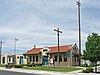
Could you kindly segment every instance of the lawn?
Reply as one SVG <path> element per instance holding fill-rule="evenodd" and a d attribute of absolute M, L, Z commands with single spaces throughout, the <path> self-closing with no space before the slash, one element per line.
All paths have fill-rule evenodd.
<path fill-rule="evenodd" d="M 69 72 L 79 70 L 83 69 L 82 68 L 78 68 L 70 67 L 54 67 L 42 66 L 38 66 L 34 67 L 29 67 L 25 69 L 38 70 L 49 71 L 62 72 Z"/>
<path fill-rule="evenodd" d="M 6 65 L 0 65 L 0 67 L 6 67 Z"/>

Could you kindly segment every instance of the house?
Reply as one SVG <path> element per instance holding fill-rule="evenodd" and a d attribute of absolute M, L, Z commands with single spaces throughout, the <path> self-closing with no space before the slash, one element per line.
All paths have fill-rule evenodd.
<path fill-rule="evenodd" d="M 78 66 L 79 64 L 79 51 L 77 45 L 76 44 L 74 45 L 68 45 L 60 46 L 59 49 L 60 47 L 59 54 L 59 58 L 58 57 L 58 47 L 57 46 L 53 47 L 49 47 L 50 50 L 47 52 L 48 58 L 54 59 L 54 63 L 56 63 L 53 65 L 58 66 L 59 66 L 59 63 L 60 61 L 60 66 Z M 59 60 L 59 61 L 58 63 L 58 58 Z"/>
<path fill-rule="evenodd" d="M 18 64 L 16 65 L 23 64 L 27 64 L 27 59 L 21 54 L 15 54 L 17 55 L 10 54 L 6 54 L 2 56 L 1 59 L 1 64 Z"/>
<path fill-rule="evenodd" d="M 42 63 L 44 65 L 51 65 L 51 63 L 55 65 L 56 66 L 58 66 L 58 46 L 53 46 L 51 47 L 38 48 L 34 48 L 30 50 L 25 53 L 24 54 L 25 57 L 27 57 L 28 63 Z M 59 52 L 60 54 L 59 58 L 60 64 L 60 66 L 75 66 L 79 65 L 79 52 L 78 48 L 76 44 L 72 45 L 69 45 L 59 46 L 60 50 Z"/>
<path fill-rule="evenodd" d="M 27 53 L 22 54 L 28 58 L 28 63 L 38 63 L 38 64 L 42 63 L 43 65 L 47 65 L 48 63 L 48 57 L 46 53 L 47 52 L 50 50 L 47 48 L 34 48 L 29 51 L 25 52 Z"/>

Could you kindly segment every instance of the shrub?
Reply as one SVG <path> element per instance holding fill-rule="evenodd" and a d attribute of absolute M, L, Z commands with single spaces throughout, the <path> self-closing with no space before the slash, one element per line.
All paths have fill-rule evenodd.
<path fill-rule="evenodd" d="M 42 63 L 36 63 L 36 66 L 42 66 Z"/>
<path fill-rule="evenodd" d="M 81 64 L 80 67 L 88 67 L 88 65 L 86 64 Z"/>
<path fill-rule="evenodd" d="M 6 68 L 11 68 L 13 66 L 11 65 L 6 65 Z"/>
<path fill-rule="evenodd" d="M 90 73 L 90 71 L 88 70 L 82 70 L 82 73 Z"/>
<path fill-rule="evenodd" d="M 89 68 L 86 68 L 86 70 L 82 70 L 83 73 L 88 73 L 93 72 L 93 69 L 91 67 L 87 67 Z"/>
<path fill-rule="evenodd" d="M 31 67 L 32 67 L 32 64 L 29 64 L 26 66 Z"/>
<path fill-rule="evenodd" d="M 92 67 L 89 67 L 85 69 L 88 70 L 91 72 L 93 72 L 93 71 Z"/>
<path fill-rule="evenodd" d="M 42 63 L 41 63 L 36 66 L 42 66 Z"/>
<path fill-rule="evenodd" d="M 36 64 L 32 64 L 32 67 L 36 66 Z"/>
<path fill-rule="evenodd" d="M 88 66 L 91 66 L 89 67 L 100 66 L 100 64 L 92 64 Z"/>
<path fill-rule="evenodd" d="M 13 67 L 18 68 L 22 68 L 24 66 L 22 65 L 16 65 Z"/>

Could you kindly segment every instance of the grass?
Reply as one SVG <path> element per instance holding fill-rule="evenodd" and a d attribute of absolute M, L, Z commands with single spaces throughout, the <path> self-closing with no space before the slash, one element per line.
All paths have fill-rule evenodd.
<path fill-rule="evenodd" d="M 6 65 L 0 65 L 0 67 L 6 67 Z"/>
<path fill-rule="evenodd" d="M 34 67 L 29 67 L 25 69 L 38 70 L 49 71 L 62 72 L 69 72 L 79 70 L 83 69 L 82 68 L 78 68 L 68 67 L 53 67 L 41 66 L 38 66 Z"/>

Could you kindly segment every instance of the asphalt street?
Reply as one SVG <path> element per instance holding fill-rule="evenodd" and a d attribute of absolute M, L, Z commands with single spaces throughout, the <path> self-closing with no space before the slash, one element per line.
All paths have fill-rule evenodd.
<path fill-rule="evenodd" d="M 16 72 L 6 71 L 0 70 L 0 75 L 40 75 L 38 74 L 34 74 L 22 73 Z"/>

